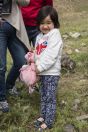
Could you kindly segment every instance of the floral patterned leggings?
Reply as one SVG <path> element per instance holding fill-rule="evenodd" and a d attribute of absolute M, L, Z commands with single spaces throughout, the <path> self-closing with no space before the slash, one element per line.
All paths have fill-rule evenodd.
<path fill-rule="evenodd" d="M 39 78 L 41 78 L 41 87 L 40 91 L 41 95 L 41 116 L 44 120 L 45 124 L 49 127 L 51 127 L 54 121 L 56 110 L 56 94 L 59 78 L 59 76 L 47 75 L 43 75 Z"/>

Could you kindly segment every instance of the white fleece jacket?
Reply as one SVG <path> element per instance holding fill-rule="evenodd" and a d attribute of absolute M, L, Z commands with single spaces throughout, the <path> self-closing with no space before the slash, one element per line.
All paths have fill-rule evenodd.
<path fill-rule="evenodd" d="M 55 75 L 59 76 L 60 75 L 61 65 L 61 59 L 63 44 L 62 39 L 60 34 L 59 29 L 55 29 L 57 28 L 53 29 L 48 33 L 44 35 L 45 34 L 40 33 L 37 37 L 35 47 L 35 62 L 37 67 L 40 72 L 40 75 Z"/>

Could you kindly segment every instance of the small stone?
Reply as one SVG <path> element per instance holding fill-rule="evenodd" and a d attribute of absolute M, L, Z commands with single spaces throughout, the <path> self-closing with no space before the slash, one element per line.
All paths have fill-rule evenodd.
<path fill-rule="evenodd" d="M 72 50 L 71 49 L 67 51 L 67 54 L 70 55 L 72 54 Z"/>
<path fill-rule="evenodd" d="M 69 34 L 71 37 L 76 39 L 77 38 L 81 36 L 82 35 L 78 32 L 73 33 L 71 32 L 70 32 Z"/>
<path fill-rule="evenodd" d="M 87 44 L 86 43 L 82 43 L 81 46 L 85 47 Z"/>
<path fill-rule="evenodd" d="M 71 124 L 69 124 L 64 127 L 64 132 L 75 132 L 74 126 Z"/>
<path fill-rule="evenodd" d="M 62 35 L 62 36 L 65 40 L 69 38 L 70 37 L 66 34 Z"/>
<path fill-rule="evenodd" d="M 79 99 L 75 99 L 74 102 L 74 104 L 80 104 L 80 100 Z"/>
<path fill-rule="evenodd" d="M 77 111 L 78 109 L 78 105 L 77 104 L 73 106 L 72 109 L 73 111 Z"/>
<path fill-rule="evenodd" d="M 77 49 L 75 49 L 75 52 L 77 53 L 81 52 Z"/>
<path fill-rule="evenodd" d="M 75 118 L 78 120 L 88 120 L 88 114 L 86 115 L 82 115 L 78 117 Z"/>

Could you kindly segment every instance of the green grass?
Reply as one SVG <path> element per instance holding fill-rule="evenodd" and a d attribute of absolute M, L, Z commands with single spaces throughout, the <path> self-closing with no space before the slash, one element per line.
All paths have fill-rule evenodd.
<path fill-rule="evenodd" d="M 88 132 L 88 120 L 78 121 L 77 122 L 76 117 L 81 115 L 88 114 L 88 35 L 82 35 L 81 37 L 76 39 L 70 38 L 66 40 L 64 40 L 64 51 L 67 52 L 68 50 L 72 50 L 72 52 L 69 56 L 76 61 L 76 64 L 75 73 L 71 73 L 63 72 L 59 83 L 57 94 L 57 109 L 55 122 L 54 127 L 48 132 L 64 132 L 64 127 L 66 124 L 70 124 L 74 125 L 75 129 L 76 132 Z M 28 94 L 28 91 L 26 87 L 22 84 L 18 82 L 17 81 L 16 85 L 21 93 L 20 97 L 15 98 L 13 97 L 8 97 L 8 101 L 10 106 L 10 112 L 8 113 L 4 113 L 0 112 L 0 132 L 35 132 L 35 130 L 33 126 L 33 121 L 39 116 L 40 108 L 40 97 L 39 93 L 36 92 L 31 95 Z M 66 33 L 73 32 L 77 32 L 81 33 L 86 32 L 88 33 L 88 7 L 87 9 L 88 1 L 86 0 L 76 0 L 72 1 L 68 0 L 55 0 L 54 3 L 60 15 L 61 23 L 61 33 L 62 35 Z M 80 103 L 76 112 L 71 108 L 73 108 L 74 100 L 79 98 L 80 102 Z M 8 55 L 8 61 L 7 72 L 9 71 L 12 64 L 12 62 L 9 52 Z M 63 100 L 67 103 L 64 105 L 60 105 Z M 75 48 L 79 50 L 79 53 L 75 52 Z"/>

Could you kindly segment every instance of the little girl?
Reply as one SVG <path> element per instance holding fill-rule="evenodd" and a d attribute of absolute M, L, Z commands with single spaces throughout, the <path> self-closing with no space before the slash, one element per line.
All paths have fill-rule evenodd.
<path fill-rule="evenodd" d="M 59 21 L 58 19 L 58 15 L 56 11 L 53 7 L 49 6 L 45 6 L 40 10 L 37 18 L 37 22 L 40 32 L 40 33 L 37 37 L 35 47 L 35 55 L 36 73 L 40 76 L 41 86 L 40 90 L 41 96 L 41 111 L 40 118 L 37 119 L 34 123 L 35 127 L 37 127 L 39 131 L 45 130 L 47 128 L 51 128 L 53 124 L 55 116 L 56 110 L 56 91 L 58 86 L 58 82 L 60 77 L 61 65 L 61 57 L 63 44 L 61 36 L 58 28 L 60 27 Z"/>

